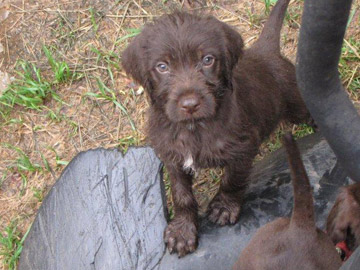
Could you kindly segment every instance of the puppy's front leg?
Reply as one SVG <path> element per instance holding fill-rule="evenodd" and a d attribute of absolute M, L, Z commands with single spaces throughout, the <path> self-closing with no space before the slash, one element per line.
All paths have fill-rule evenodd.
<path fill-rule="evenodd" d="M 213 222 L 223 226 L 227 224 L 235 224 L 239 217 L 241 206 L 245 192 L 247 188 L 248 184 L 248 177 L 250 173 L 252 161 L 252 158 L 245 159 L 230 162 L 225 168 L 225 174 L 220 185 L 220 189 L 209 205 L 208 210 L 208 218 Z"/>
<path fill-rule="evenodd" d="M 164 239 L 170 252 L 177 252 L 180 258 L 181 257 L 193 251 L 197 248 L 198 241 L 197 232 L 197 203 L 192 192 L 192 174 L 184 172 L 181 166 L 167 165 L 166 167 L 169 173 L 171 184 L 173 202 L 174 206 L 175 216 L 168 225 L 164 233 Z"/>

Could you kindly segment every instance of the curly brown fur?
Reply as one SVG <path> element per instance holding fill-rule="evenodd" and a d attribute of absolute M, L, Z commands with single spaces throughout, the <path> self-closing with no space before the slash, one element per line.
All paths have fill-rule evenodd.
<path fill-rule="evenodd" d="M 269 269 L 274 270 L 338 270 L 342 263 L 333 243 L 327 235 L 315 227 L 313 200 L 311 192 L 311 187 L 304 167 L 301 160 L 300 153 L 291 135 L 287 134 L 284 138 L 283 142 L 287 151 L 294 192 L 294 206 L 291 218 L 280 218 L 260 228 L 253 237 L 250 242 L 242 252 L 238 260 L 232 270 L 265 270 Z"/>
<path fill-rule="evenodd" d="M 140 35 L 136 37 L 123 54 L 122 61 L 125 71 L 146 88 L 151 104 L 149 112 L 148 137 L 150 143 L 165 165 L 170 175 L 175 215 L 165 232 L 165 240 L 170 251 L 177 251 L 180 257 L 196 249 L 197 243 L 197 204 L 191 189 L 193 171 L 200 168 L 217 167 L 225 167 L 225 174 L 218 193 L 208 207 L 210 220 L 221 225 L 234 224 L 238 218 L 252 163 L 261 143 L 274 129 L 282 119 L 295 123 L 307 120 L 309 116 L 297 89 L 294 66 L 280 54 L 278 48 L 280 27 L 289 0 L 284 0 L 270 16 L 270 24 L 264 28 L 276 35 L 275 41 L 263 33 L 253 48 L 244 50 L 242 38 L 235 30 L 211 16 L 201 17 L 181 12 L 163 16 L 153 23 L 146 26 Z"/>

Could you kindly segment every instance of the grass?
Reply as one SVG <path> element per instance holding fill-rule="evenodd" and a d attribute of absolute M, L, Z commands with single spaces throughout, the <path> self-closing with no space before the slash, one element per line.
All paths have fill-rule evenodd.
<path fill-rule="evenodd" d="M 5 143 L 2 144 L 2 146 L 16 151 L 18 155 L 18 157 L 14 163 L 14 164 L 9 167 L 11 169 L 15 169 L 19 172 L 32 172 L 41 171 L 41 166 L 38 164 L 36 164 L 32 163 L 28 155 L 25 154 L 24 151 L 19 148 L 9 144 Z"/>
<path fill-rule="evenodd" d="M 171 186 L 170 181 L 169 174 L 164 165 L 163 168 L 163 179 L 165 186 L 165 190 L 166 194 L 168 211 L 170 221 L 172 219 L 173 219 L 175 213 L 173 207 L 173 203 L 171 193 Z"/>
<path fill-rule="evenodd" d="M 100 63 L 107 67 L 106 68 L 109 78 L 111 79 L 112 85 L 113 86 L 115 86 L 114 73 L 113 68 L 117 71 L 121 69 L 120 64 L 119 66 L 120 60 L 120 59 L 118 55 L 113 51 L 106 51 L 100 50 L 92 46 L 91 51 L 95 53 L 97 57 L 96 61 L 97 65 Z"/>
<path fill-rule="evenodd" d="M 30 160 L 29 156 L 24 153 L 24 151 L 19 148 L 12 145 L 6 143 L 2 143 L 1 146 L 15 151 L 18 155 L 17 159 L 12 162 L 7 168 L 1 180 L 0 181 L 0 189 L 2 183 L 6 178 L 10 171 L 11 172 L 17 174 L 19 174 L 20 177 L 22 182 L 22 187 L 20 191 L 20 195 L 23 195 L 27 187 L 28 182 L 27 173 L 40 172 L 42 171 L 42 167 L 38 164 L 34 163 Z"/>
<path fill-rule="evenodd" d="M 354 39 L 350 37 L 349 39 L 345 39 L 342 49 L 342 55 L 339 64 L 339 68 L 341 79 L 351 98 L 356 101 L 359 101 L 360 95 L 360 41 Z"/>
<path fill-rule="evenodd" d="M 131 135 L 121 138 L 118 142 L 118 146 L 122 151 L 125 154 L 130 146 L 136 146 L 140 144 L 140 140 L 139 136 L 136 135 L 138 134 L 133 134 L 135 135 Z"/>
<path fill-rule="evenodd" d="M 302 124 L 294 126 L 293 131 L 293 135 L 295 138 L 296 139 L 301 138 L 314 133 L 315 132 L 314 128 L 306 124 Z"/>
<path fill-rule="evenodd" d="M 67 161 L 62 159 L 55 149 L 51 147 L 49 147 L 49 151 L 50 149 L 55 155 L 55 159 L 57 167 L 58 166 L 66 166 L 70 163 Z"/>
<path fill-rule="evenodd" d="M 6 109 L 12 108 L 17 105 L 27 108 L 36 110 L 40 110 L 46 97 L 50 95 L 57 98 L 56 93 L 52 89 L 50 83 L 44 80 L 39 69 L 33 64 L 25 61 L 21 61 L 17 64 L 22 70 L 17 72 L 19 78 L 14 81 L 4 92 L 0 97 L 0 105 L 4 105 L 0 110 L 1 114 L 3 115 Z"/>
<path fill-rule="evenodd" d="M 265 141 L 266 148 L 270 151 L 268 152 L 272 152 L 280 148 L 282 145 L 281 141 L 283 136 L 285 133 L 284 129 L 280 128 L 276 130 L 272 137 L 272 139 L 269 139 L 266 143 Z"/>
<path fill-rule="evenodd" d="M 41 203 L 43 200 L 44 199 L 44 195 L 43 190 L 42 190 L 38 188 L 34 187 L 32 188 L 33 194 L 33 195 L 38 201 L 39 202 Z"/>
<path fill-rule="evenodd" d="M 282 138 L 289 128 L 289 127 L 280 126 L 275 132 L 274 132 L 270 139 L 267 140 L 263 145 L 270 153 L 277 150 L 282 147 Z M 292 129 L 292 133 L 295 139 L 298 139 L 314 133 L 314 129 L 310 126 L 306 124 L 302 124 L 298 125 L 294 125 Z"/>
<path fill-rule="evenodd" d="M 55 27 L 51 26 L 51 30 L 53 34 L 63 45 L 65 49 L 70 49 L 75 44 L 76 40 L 76 33 L 72 28 L 67 22 L 66 18 L 63 16 L 58 15 L 55 21 L 56 21 Z"/>
<path fill-rule="evenodd" d="M 69 67 L 67 63 L 66 62 L 56 61 L 52 55 L 52 54 L 46 46 L 43 46 L 43 50 L 47 58 L 52 70 L 54 74 L 54 80 L 52 84 L 57 84 L 70 81 L 70 80 L 76 75 L 71 72 Z"/>
<path fill-rule="evenodd" d="M 265 14 L 268 15 L 269 15 L 270 11 L 271 11 L 271 7 L 276 4 L 277 0 L 264 0 L 265 8 Z"/>
<path fill-rule="evenodd" d="M 214 182 L 215 181 L 216 183 L 220 183 L 221 178 L 219 174 L 218 174 L 216 170 L 212 169 L 210 169 L 209 172 L 210 176 Z"/>
<path fill-rule="evenodd" d="M 251 26 L 260 26 L 260 22 L 262 21 L 263 17 L 262 15 L 255 14 L 250 10 L 252 9 L 246 8 L 246 10 L 247 16 Z"/>
<path fill-rule="evenodd" d="M 129 33 L 125 35 L 120 38 L 116 41 L 115 45 L 119 45 L 121 43 L 129 39 L 130 38 L 134 37 L 141 33 L 141 29 L 137 28 L 127 28 L 129 29 L 125 29 L 127 30 L 125 31 Z"/>
<path fill-rule="evenodd" d="M 93 97 L 100 100 L 110 101 L 112 103 L 127 117 L 131 127 L 133 131 L 137 131 L 134 123 L 130 116 L 126 107 L 119 101 L 115 92 L 115 91 L 107 87 L 103 81 L 99 78 L 96 79 L 99 92 L 97 93 L 89 92 L 85 93 L 85 97 Z"/>
<path fill-rule="evenodd" d="M 2 264 L 9 270 L 13 270 L 17 269 L 17 263 L 20 257 L 21 252 L 23 247 L 23 244 L 28 233 L 30 228 L 28 230 L 21 238 L 21 233 L 17 229 L 16 222 L 11 222 L 5 229 L 3 233 L 0 233 L 0 257 L 3 257 Z"/>
<path fill-rule="evenodd" d="M 19 77 L 7 87 L 0 97 L 0 114 L 4 120 L 6 116 L 13 108 L 16 105 L 29 109 L 40 111 L 44 109 L 44 103 L 46 99 L 52 98 L 60 102 L 62 102 L 55 90 L 60 84 L 80 79 L 82 75 L 71 71 L 67 63 L 55 60 L 50 51 L 46 46 L 43 46 L 44 53 L 53 72 L 53 79 L 49 81 L 43 78 L 41 71 L 37 66 L 24 60 L 20 60 L 17 65 L 20 70 L 16 72 Z"/>
<path fill-rule="evenodd" d="M 90 18 L 93 28 L 94 32 L 96 33 L 98 31 L 99 25 L 96 20 L 96 18 L 98 15 L 94 8 L 92 6 L 89 10 L 90 14 Z"/>
<path fill-rule="evenodd" d="M 9 170 L 5 170 L 4 172 L 3 170 L 3 173 L 0 179 L 0 190 L 1 188 L 3 184 L 3 183 L 7 177 L 9 172 L 7 171 Z"/>

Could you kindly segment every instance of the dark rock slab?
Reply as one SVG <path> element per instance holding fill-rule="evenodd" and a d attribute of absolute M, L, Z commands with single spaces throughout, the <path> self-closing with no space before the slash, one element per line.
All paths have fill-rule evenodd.
<path fill-rule="evenodd" d="M 70 163 L 44 202 L 25 242 L 24 249 L 20 259 L 19 270 L 80 270 L 84 269 L 157 270 L 223 270 L 230 269 L 245 246 L 259 227 L 277 217 L 290 215 L 292 206 L 292 187 L 285 152 L 281 149 L 256 164 L 252 174 L 252 182 L 242 212 L 239 223 L 234 226 L 217 227 L 203 219 L 201 223 L 199 248 L 192 254 L 180 259 L 175 255 L 165 253 L 163 241 L 163 231 L 166 225 L 164 210 L 165 203 L 160 172 L 161 164 L 150 148 L 138 148 L 129 150 L 124 158 L 117 150 L 97 149 L 80 154 Z M 299 144 L 302 155 L 314 192 L 318 226 L 323 228 L 329 211 L 333 204 L 339 187 L 352 182 L 337 163 L 336 158 L 326 142 L 318 133 L 300 140 Z"/>
<path fill-rule="evenodd" d="M 249 189 L 241 215 L 239 223 L 233 226 L 218 227 L 211 224 L 204 219 L 201 226 L 199 248 L 193 253 L 181 259 L 174 255 L 166 253 L 160 264 L 160 270 L 221 270 L 230 269 L 245 246 L 259 227 L 281 216 L 289 216 L 292 209 L 292 188 L 289 169 L 286 159 L 286 154 L 282 148 L 261 161 L 255 164 L 252 175 L 252 183 Z M 334 154 L 320 134 L 315 134 L 299 140 L 299 146 L 308 175 L 314 190 L 315 203 L 318 227 L 324 228 L 327 215 L 333 204 L 339 187 L 351 183 L 351 179 L 347 178 L 342 168 L 338 165 Z"/>
<path fill-rule="evenodd" d="M 124 158 L 119 151 L 99 149 L 82 153 L 75 157 L 65 170 L 43 203 L 24 245 L 20 260 L 19 269 L 24 270 L 79 270 L 152 269 L 156 269 L 157 265 L 164 254 L 163 231 L 166 225 L 164 210 L 164 193 L 161 189 L 161 164 L 150 148 L 133 148 L 128 151 Z"/>

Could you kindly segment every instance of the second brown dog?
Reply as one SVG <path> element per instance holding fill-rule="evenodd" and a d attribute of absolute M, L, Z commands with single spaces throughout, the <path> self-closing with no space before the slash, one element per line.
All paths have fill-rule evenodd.
<path fill-rule="evenodd" d="M 315 222 L 313 201 L 310 184 L 296 144 L 291 135 L 288 134 L 284 136 L 283 143 L 287 151 L 293 185 L 294 195 L 294 206 L 291 218 L 280 218 L 266 225 L 259 229 L 248 245 L 242 252 L 238 260 L 234 266 L 233 270 L 264 270 L 268 269 L 275 270 L 338 270 L 342 263 L 340 258 L 329 236 L 315 226 Z"/>

